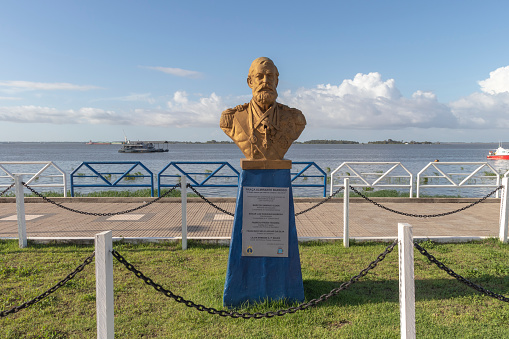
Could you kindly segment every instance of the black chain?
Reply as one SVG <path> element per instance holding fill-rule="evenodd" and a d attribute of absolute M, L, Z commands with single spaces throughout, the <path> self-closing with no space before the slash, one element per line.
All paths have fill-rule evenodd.
<path fill-rule="evenodd" d="M 35 298 L 20 305 L 4 311 L 0 311 L 0 317 L 4 317 L 12 313 L 16 313 L 19 311 L 29 307 L 40 301 L 48 296 L 54 292 L 67 283 L 67 282 L 75 277 L 77 273 L 81 272 L 87 265 L 91 263 L 94 257 L 95 253 L 94 251 L 90 256 L 86 258 L 84 262 L 77 267 L 76 269 L 55 285 L 41 294 Z"/>
<path fill-rule="evenodd" d="M 496 193 L 499 190 L 503 188 L 503 186 L 498 187 L 487 195 L 479 200 L 470 204 L 459 209 L 447 212 L 435 214 L 414 214 L 403 212 L 397 211 L 382 205 L 376 202 L 364 195 L 352 186 L 350 187 L 353 191 L 366 200 L 377 206 L 390 212 L 396 213 L 402 215 L 410 217 L 424 218 L 428 218 L 445 216 L 449 215 L 463 211 L 480 203 L 481 203 L 489 197 Z"/>
<path fill-rule="evenodd" d="M 210 201 L 196 190 L 194 187 L 189 184 L 187 184 L 187 188 L 188 187 L 203 200 L 216 209 L 228 215 L 233 216 L 234 216 L 234 213 L 230 212 L 227 211 L 216 205 Z M 340 187 L 339 189 L 335 191 L 332 195 L 326 198 L 320 202 L 313 206 L 307 209 L 297 213 L 295 213 L 295 216 L 297 216 L 305 213 L 319 206 L 328 201 L 342 190 L 344 189 L 344 187 Z"/>
<path fill-rule="evenodd" d="M 264 313 L 241 313 L 234 311 L 218 310 L 214 308 L 195 303 L 180 296 L 175 294 L 171 291 L 164 288 L 160 285 L 156 283 L 151 279 L 145 276 L 142 272 L 138 270 L 121 255 L 115 250 L 112 251 L 113 256 L 129 270 L 148 285 L 152 286 L 155 290 L 180 303 L 184 303 L 187 307 L 192 307 L 199 311 L 205 311 L 210 314 L 217 315 L 224 317 L 251 319 L 271 318 L 275 316 L 282 316 L 289 313 L 294 313 L 298 311 L 307 309 L 336 295 L 341 291 L 346 289 L 351 285 L 363 277 L 380 262 L 392 251 L 397 242 L 397 239 L 383 251 L 380 255 L 358 274 L 345 283 L 316 299 L 311 300 L 298 306 L 276 311 L 271 311 Z"/>
<path fill-rule="evenodd" d="M 56 206 L 64 209 L 69 211 L 81 214 L 95 216 L 111 216 L 125 214 L 141 209 L 150 205 L 156 202 L 170 194 L 173 190 L 180 186 L 180 183 L 178 183 L 169 190 L 159 197 L 149 202 L 137 207 L 128 210 L 117 212 L 103 213 L 99 213 L 82 211 L 74 209 L 67 207 L 48 198 L 44 196 L 27 185 L 24 182 L 23 185 L 36 195 L 41 198 L 45 201 L 50 203 Z"/>
<path fill-rule="evenodd" d="M 505 302 L 509 302 L 509 298 L 499 294 L 497 294 L 482 287 L 474 283 L 460 275 L 454 272 L 454 271 L 438 260 L 417 243 L 414 243 L 414 247 L 423 255 L 427 257 L 430 262 L 434 263 L 441 269 L 445 271 L 445 272 L 459 281 L 476 290 L 486 295 Z"/>
<path fill-rule="evenodd" d="M 16 184 L 14 183 L 13 183 L 3 191 L 0 193 L 0 197 L 2 196 Z"/>
<path fill-rule="evenodd" d="M 344 189 L 344 187 L 341 187 L 337 190 L 331 195 L 325 199 L 324 199 L 315 205 L 305 210 L 295 213 L 295 216 L 298 216 L 307 212 L 319 206 L 328 201 L 333 197 L 337 195 L 338 193 Z"/>
<path fill-rule="evenodd" d="M 195 189 L 191 184 L 187 184 L 187 187 L 191 188 L 192 191 L 196 194 L 203 200 L 216 209 L 228 215 L 233 216 L 234 216 L 234 213 L 227 211 L 216 205 L 210 201 L 204 196 Z"/>

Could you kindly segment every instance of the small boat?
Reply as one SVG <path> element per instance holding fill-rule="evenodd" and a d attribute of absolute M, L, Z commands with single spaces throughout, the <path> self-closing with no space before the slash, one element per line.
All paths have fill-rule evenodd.
<path fill-rule="evenodd" d="M 501 160 L 509 160 L 509 150 L 504 148 L 499 144 L 499 147 L 494 151 L 489 151 L 489 153 L 487 157 L 488 159 Z"/>
<path fill-rule="evenodd" d="M 120 153 L 143 153 L 164 152 L 168 152 L 168 149 L 158 148 L 156 148 L 152 142 L 136 141 L 134 142 L 128 141 L 123 144 L 122 148 L 117 151 Z"/>

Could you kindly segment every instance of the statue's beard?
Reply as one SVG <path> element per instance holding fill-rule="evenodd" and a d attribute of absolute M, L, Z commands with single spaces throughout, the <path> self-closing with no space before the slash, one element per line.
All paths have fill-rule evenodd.
<path fill-rule="evenodd" d="M 263 105 L 272 105 L 275 101 L 278 95 L 276 90 L 272 89 L 268 89 L 270 90 L 257 90 L 254 94 L 254 98 L 257 103 Z"/>

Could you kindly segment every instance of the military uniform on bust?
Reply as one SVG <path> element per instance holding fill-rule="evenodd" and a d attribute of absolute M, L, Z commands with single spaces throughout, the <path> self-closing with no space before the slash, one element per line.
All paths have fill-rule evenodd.
<path fill-rule="evenodd" d="M 306 124 L 305 118 L 301 111 L 276 102 L 265 113 L 253 99 L 251 102 L 234 108 L 225 110 L 221 115 L 220 126 L 223 131 L 236 143 L 247 159 L 252 160 L 264 159 L 267 160 L 278 160 L 282 159 L 294 140 L 296 140 L 302 132 Z"/>

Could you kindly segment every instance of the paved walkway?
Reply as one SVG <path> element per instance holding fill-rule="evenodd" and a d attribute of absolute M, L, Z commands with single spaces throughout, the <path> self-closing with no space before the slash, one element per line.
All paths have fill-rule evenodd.
<path fill-rule="evenodd" d="M 27 232 L 29 239 L 34 237 L 69 238 L 89 238 L 102 231 L 113 230 L 113 237 L 136 238 L 179 238 L 181 234 L 181 206 L 179 198 L 166 198 L 131 213 L 111 216 L 103 216 L 80 214 L 66 210 L 36 198 L 29 198 L 25 204 Z M 353 198 L 350 204 L 350 238 L 372 238 L 397 237 L 397 223 L 404 222 L 413 225 L 413 234 L 417 237 L 499 237 L 499 199 L 491 198 L 461 212 L 446 216 L 434 218 L 417 218 L 400 215 L 380 208 L 360 198 Z M 343 206 L 342 199 L 334 199 L 295 218 L 299 238 L 343 238 Z M 233 217 L 219 211 L 198 198 L 190 198 L 187 205 L 188 238 L 228 238 L 231 234 Z M 452 211 L 463 207 L 476 200 L 468 199 L 431 199 L 373 198 L 384 206 L 401 212 L 417 214 L 434 214 Z M 144 198 L 117 199 L 113 198 L 53 198 L 65 206 L 77 210 L 95 213 L 108 213 L 128 210 L 144 204 Z M 17 238 L 16 205 L 13 198 L 0 198 L 0 238 Z M 323 199 L 295 199 L 295 212 L 299 212 L 315 205 Z M 233 212 L 235 207 L 235 198 L 210 199 L 223 209 Z"/>

